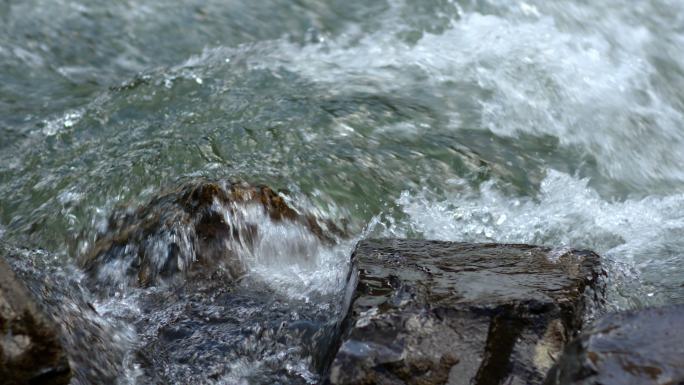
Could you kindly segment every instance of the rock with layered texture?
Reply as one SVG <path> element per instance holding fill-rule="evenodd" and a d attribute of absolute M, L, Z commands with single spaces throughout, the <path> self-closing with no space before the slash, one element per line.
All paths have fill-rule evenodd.
<path fill-rule="evenodd" d="M 333 384 L 536 384 L 541 382 L 568 340 L 580 329 L 587 298 L 599 298 L 599 257 L 591 251 L 559 250 L 524 245 L 470 244 L 430 241 L 385 239 L 361 241 L 353 254 L 353 262 L 358 272 L 358 283 L 340 347 L 331 365 L 329 381 Z"/>
<path fill-rule="evenodd" d="M 41 311 L 22 283 L 18 281 L 14 273 L 4 259 L 0 255 L 0 382 L 7 385 L 34 384 L 68 384 L 71 377 L 71 372 L 66 354 L 60 342 L 58 330 Z"/>
<path fill-rule="evenodd" d="M 684 333 L 682 329 L 684 322 L 684 305 L 647 309 L 607 315 L 602 318 L 568 345 L 558 363 L 549 373 L 544 385 L 568 385 L 591 384 L 613 385 L 650 384 L 667 385 L 684 384 Z"/>

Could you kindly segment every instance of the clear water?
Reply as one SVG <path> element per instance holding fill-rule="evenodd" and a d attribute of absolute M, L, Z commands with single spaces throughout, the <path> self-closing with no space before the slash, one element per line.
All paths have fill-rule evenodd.
<path fill-rule="evenodd" d="M 349 226 L 353 238 L 367 235 L 424 237 L 451 240 L 521 242 L 593 249 L 603 255 L 611 275 L 609 307 L 622 308 L 684 301 L 684 53 L 684 3 L 678 0 L 628 1 L 548 1 L 274 0 L 253 2 L 208 0 L 164 1 L 11 0 L 0 3 L 0 237 L 7 242 L 54 251 L 66 261 L 84 252 L 103 221 L 117 204 L 142 204 L 159 191 L 195 177 L 241 179 L 289 190 L 291 199 L 320 216 Z M 344 276 L 345 263 L 333 263 L 330 256 L 349 255 L 347 242 L 305 266 L 254 265 L 254 275 L 279 284 L 285 295 L 331 291 L 330 277 Z"/>

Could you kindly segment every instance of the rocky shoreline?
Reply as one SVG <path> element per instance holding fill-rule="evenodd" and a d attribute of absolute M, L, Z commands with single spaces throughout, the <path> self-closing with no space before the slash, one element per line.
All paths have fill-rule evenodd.
<path fill-rule="evenodd" d="M 550 249 L 524 245 L 468 244 L 415 240 L 387 239 L 360 241 L 353 255 L 352 283 L 356 283 L 350 309 L 342 327 L 340 340 L 325 347 L 329 362 L 329 384 L 537 384 L 551 385 L 574 384 L 678 384 L 684 382 L 684 344 L 679 327 L 684 323 L 684 306 L 672 306 L 609 314 L 582 328 L 585 307 L 601 299 L 601 271 L 598 255 L 587 251 L 567 251 L 555 260 L 549 259 Z M 84 329 L 82 339 L 75 341 L 63 325 L 64 315 L 44 310 L 56 304 L 39 306 L 4 258 L 16 258 L 17 249 L 5 248 L 0 264 L 0 376 L 5 384 L 67 384 L 70 377 L 90 365 L 86 356 L 77 356 L 78 343 L 100 335 Z M 80 383 L 110 378 L 117 369 L 81 377 Z M 169 339 L 159 338 L 149 346 L 160 351 L 168 350 Z"/>
<path fill-rule="evenodd" d="M 44 261 L 52 260 L 48 252 L 26 250 L 0 244 L 0 377 L 2 384 L 82 384 L 115 382 L 133 361 L 139 383 L 203 382 L 231 378 L 231 363 L 248 354 L 265 366 L 278 383 L 381 384 L 536 384 L 553 385 L 598 384 L 684 384 L 684 337 L 678 327 L 684 323 L 684 305 L 609 314 L 586 325 L 588 310 L 602 306 L 605 276 L 599 255 L 589 251 L 506 244 L 480 244 L 401 239 L 372 239 L 359 241 L 352 254 L 346 294 L 333 309 L 305 301 L 293 304 L 258 285 L 237 285 L 245 261 L 232 260 L 242 246 L 248 249 L 259 241 L 259 227 L 246 219 L 265 218 L 311 233 L 311 238 L 334 242 L 330 227 L 292 209 L 271 189 L 207 183 L 185 187 L 154 200 L 150 206 L 112 219 L 111 229 L 124 229 L 102 238 L 82 267 L 58 268 Z M 163 284 L 162 289 L 146 291 L 138 299 L 139 313 L 125 315 L 128 327 L 103 319 L 91 302 L 131 286 L 148 288 Z M 308 368 L 300 368 L 278 352 L 308 357 Z M 246 204 L 265 215 L 247 217 Z M 116 273 L 125 280 L 115 283 L 109 275 Z M 162 254 L 149 247 L 162 244 Z M 187 244 L 176 244 L 181 237 Z M 181 222 L 192 226 L 179 228 Z"/>

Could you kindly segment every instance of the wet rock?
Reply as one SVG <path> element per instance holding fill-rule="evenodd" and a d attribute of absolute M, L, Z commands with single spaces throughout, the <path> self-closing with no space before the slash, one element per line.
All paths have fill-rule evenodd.
<path fill-rule="evenodd" d="M 107 384 L 114 384 L 125 378 L 130 368 L 126 361 L 128 353 L 135 344 L 135 337 L 127 326 L 110 319 L 103 318 L 93 307 L 91 296 L 80 284 L 82 273 L 73 266 L 61 263 L 53 254 L 40 250 L 30 250 L 13 247 L 0 242 L 0 260 L 8 261 L 0 267 L 0 291 L 5 291 L 9 284 L 6 273 L 9 265 L 17 279 L 28 291 L 35 304 L 25 300 L 23 296 L 12 297 L 19 305 L 24 306 L 32 313 L 36 308 L 44 317 L 40 320 L 47 320 L 50 329 L 35 329 L 38 334 L 34 339 L 34 334 L 27 334 L 32 341 L 40 341 L 38 346 L 46 347 L 38 352 L 30 351 L 30 361 L 22 361 L 44 370 L 36 373 L 43 376 L 47 382 L 41 382 L 43 377 L 31 381 L 15 382 L 19 384 L 68 383 L 72 385 Z M 5 374 L 0 368 L 0 383 L 4 385 Z M 0 293 L 0 303 L 4 297 Z M 43 323 L 36 323 L 36 328 Z M 18 342 L 27 341 L 19 338 Z M 15 302 L 9 302 L 14 307 Z"/>
<path fill-rule="evenodd" d="M 344 307 L 336 293 L 293 293 L 280 287 L 283 272 L 299 279 L 320 262 L 320 255 L 332 252 L 345 234 L 333 224 L 318 218 L 286 201 L 288 195 L 277 193 L 268 187 L 226 182 L 194 181 L 159 195 L 143 206 L 115 210 L 82 264 L 85 271 L 85 283 L 101 302 L 120 299 L 126 303 L 126 310 L 117 302 L 103 314 L 132 325 L 139 342 L 131 351 L 141 383 L 276 383 L 303 384 L 317 382 L 320 369 L 330 361 L 325 358 L 327 348 L 338 333 Z M 342 273 L 339 282 L 329 282 L 342 288 L 345 279 Z M 340 268 L 347 266 L 348 255 L 345 251 Z"/>
<path fill-rule="evenodd" d="M 143 374 L 138 383 L 187 384 L 306 384 L 319 383 L 318 368 L 321 355 L 325 353 L 338 328 L 340 306 L 331 303 L 330 299 L 318 298 L 313 301 L 294 300 L 278 294 L 257 282 L 237 287 L 229 287 L 219 281 L 213 280 L 202 282 L 193 282 L 171 292 L 155 288 L 147 289 L 144 297 L 139 298 L 140 311 L 148 317 L 133 320 L 142 342 L 136 356 Z"/>
<path fill-rule="evenodd" d="M 229 285 L 226 271 L 218 271 L 204 279 L 190 280 L 174 287 L 156 286 L 132 289 L 127 294 L 106 298 L 91 294 L 82 284 L 84 274 L 78 268 L 48 252 L 16 248 L 0 243 L 0 258 L 5 257 L 18 278 L 26 287 L 45 316 L 56 326 L 73 374 L 70 385 L 131 383 L 144 384 L 265 384 L 272 383 L 305 385 L 318 382 L 324 355 L 336 335 L 345 308 L 337 294 L 307 294 L 307 298 L 292 298 L 275 290 L 257 277 L 247 276 L 237 285 Z M 0 384 L 5 385 L 4 378 L 0 373 Z"/>
<path fill-rule="evenodd" d="M 259 238 L 260 224 L 265 222 L 287 224 L 300 227 L 310 235 L 323 242 L 332 243 L 341 231 L 331 223 L 321 223 L 314 216 L 301 213 L 288 205 L 282 196 L 266 186 L 253 186 L 242 183 L 195 181 L 153 199 L 147 204 L 136 209 L 117 210 L 111 216 L 106 227 L 82 262 L 91 286 L 99 291 L 112 292 L 124 286 L 148 286 L 180 279 L 185 279 L 195 273 L 201 274 L 218 270 L 225 271 L 231 280 L 237 279 L 245 273 L 244 256 L 251 254 Z"/>
<path fill-rule="evenodd" d="M 346 328 L 340 348 L 330 368 L 330 383 L 338 384 L 539 384 L 569 339 L 580 328 L 587 298 L 599 298 L 598 278 L 601 273 L 598 255 L 588 251 L 558 250 L 523 245 L 467 244 L 431 241 L 387 239 L 360 241 L 353 255 L 353 261 L 358 272 L 358 284 L 350 311 L 346 319 Z"/>
<path fill-rule="evenodd" d="M 68 384 L 71 376 L 68 360 L 59 338 L 58 328 L 43 315 L 24 286 L 15 276 L 9 265 L 0 256 L 0 382 L 7 385 L 34 384 Z"/>
<path fill-rule="evenodd" d="M 649 384 L 684 384 L 684 333 L 681 328 L 684 323 L 684 305 L 673 306 L 620 313 L 605 316 L 569 344 L 557 364 L 549 373 L 544 385 L 564 385 L 593 384 L 612 385 Z"/>

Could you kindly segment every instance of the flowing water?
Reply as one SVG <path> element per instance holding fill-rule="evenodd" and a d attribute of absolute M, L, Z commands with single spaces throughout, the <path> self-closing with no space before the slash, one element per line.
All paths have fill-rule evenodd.
<path fill-rule="evenodd" d="M 134 207 L 179 184 L 196 179 L 241 180 L 287 190 L 282 196 L 308 213 L 348 229 L 349 238 L 333 247 L 320 245 L 295 228 L 262 221 L 263 242 L 247 265 L 248 278 L 237 285 L 246 302 L 268 292 L 272 302 L 243 304 L 252 326 L 263 322 L 256 314 L 271 307 L 282 319 L 291 308 L 305 319 L 329 312 L 320 324 L 337 323 L 352 240 L 365 236 L 401 236 L 463 241 L 519 242 L 592 249 L 601 254 L 610 273 L 608 308 L 617 309 L 684 301 L 684 3 L 678 0 L 616 1 L 384 0 L 161 1 L 7 0 L 0 3 L 0 240 L 11 244 L 50 250 L 64 266 L 89 252 L 116 207 Z M 258 339 L 229 361 L 216 363 L 235 369 L 220 377 L 185 377 L 166 367 L 169 377 L 229 383 L 264 381 L 262 367 L 287 362 L 288 374 L 279 381 L 317 382 L 310 354 L 273 345 L 256 354 Z M 141 310 L 136 298 L 155 295 L 155 289 L 140 289 L 95 301 L 103 322 L 122 323 L 127 345 L 142 341 L 153 331 L 130 325 Z M 137 381 L 136 363 L 129 363 L 125 381 Z"/>

